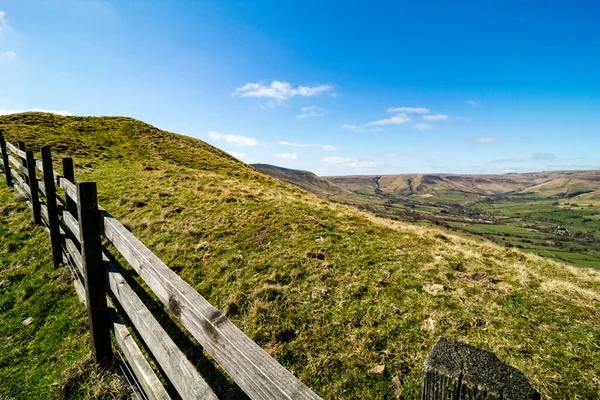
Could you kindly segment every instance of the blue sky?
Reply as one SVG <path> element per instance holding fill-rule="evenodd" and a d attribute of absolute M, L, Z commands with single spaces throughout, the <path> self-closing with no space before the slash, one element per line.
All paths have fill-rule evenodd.
<path fill-rule="evenodd" d="M 497 173 L 565 169 L 600 169 L 600 3 L 593 1 L 426 1 L 422 2 L 226 1 L 138 1 L 0 0 L 0 113 L 38 109 L 78 115 L 128 115 L 167 130 L 202 139 L 250 163 L 259 162 L 310 170 L 321 175 L 412 173 L 418 172 Z"/>

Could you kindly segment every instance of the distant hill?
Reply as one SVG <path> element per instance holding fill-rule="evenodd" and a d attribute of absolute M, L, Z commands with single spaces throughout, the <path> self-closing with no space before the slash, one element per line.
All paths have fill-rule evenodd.
<path fill-rule="evenodd" d="M 529 173 L 513 173 L 496 175 L 487 174 L 407 174 L 372 176 L 333 176 L 324 178 L 341 187 L 351 191 L 357 191 L 363 189 L 378 189 L 384 192 L 405 194 L 438 194 L 444 191 L 451 191 L 484 195 L 493 195 L 531 191 L 548 196 L 577 191 L 594 190 L 600 189 L 600 171 L 560 171 Z"/>
<path fill-rule="evenodd" d="M 262 173 L 272 177 L 292 184 L 318 196 L 323 198 L 327 198 L 331 196 L 349 195 L 350 191 L 339 186 L 326 179 L 320 178 L 312 172 L 285 168 L 267 164 L 252 164 L 250 165 Z"/>

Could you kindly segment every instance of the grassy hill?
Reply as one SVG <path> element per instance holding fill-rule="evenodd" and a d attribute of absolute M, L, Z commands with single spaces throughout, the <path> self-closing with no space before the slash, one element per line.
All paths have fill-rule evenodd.
<path fill-rule="evenodd" d="M 101 204 L 125 224 L 176 272 L 230 318 L 241 329 L 325 399 L 393 399 L 392 377 L 398 376 L 403 385 L 401 397 L 411 399 L 419 397 L 423 361 L 440 334 L 493 351 L 503 360 L 522 370 L 539 391 L 551 398 L 596 398 L 600 396 L 600 274 L 593 270 L 576 268 L 500 246 L 402 222 L 379 219 L 346 206 L 326 202 L 291 185 L 269 177 L 200 140 L 165 132 L 133 119 L 116 117 L 64 117 L 53 115 L 25 114 L 0 117 L 0 125 L 9 141 L 23 140 L 34 148 L 52 144 L 56 158 L 68 156 L 75 158 L 77 179 L 97 181 Z M 446 289 L 435 297 L 422 289 L 424 285 L 439 283 Z M 383 374 L 370 372 L 374 365 L 386 365 Z"/>

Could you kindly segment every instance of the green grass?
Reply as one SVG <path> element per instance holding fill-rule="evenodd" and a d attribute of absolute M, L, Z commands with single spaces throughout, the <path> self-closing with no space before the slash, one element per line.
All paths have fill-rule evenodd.
<path fill-rule="evenodd" d="M 50 246 L 48 236 L 42 228 L 33 224 L 32 214 L 23 201 L 2 182 L 0 186 L 0 280 L 9 284 L 0 289 L 0 387 L 0 399 L 55 399 L 128 398 L 128 393 L 121 379 L 112 373 L 98 370 L 90 362 L 89 337 L 85 308 L 78 300 L 72 287 L 70 274 L 66 268 L 55 269 L 49 254 Z M 23 324 L 30 319 L 30 325 Z"/>
<path fill-rule="evenodd" d="M 51 143 L 57 161 L 67 155 L 75 158 L 77 179 L 98 181 L 100 202 L 176 272 L 232 320 L 243 331 L 325 399 L 393 399 L 392 377 L 399 376 L 403 384 L 401 398 L 419 398 L 423 361 L 440 334 L 493 351 L 503 360 L 522 370 L 543 395 L 552 398 L 594 398 L 599 396 L 600 364 L 600 273 L 567 265 L 430 228 L 376 218 L 349 207 L 325 202 L 292 186 L 266 176 L 201 141 L 164 132 L 129 118 L 92 118 L 29 114 L 0 117 L 0 126 L 10 141 L 23 140 L 34 148 Z M 437 297 L 424 292 L 422 286 L 438 282 L 447 289 Z M 386 371 L 381 375 L 368 372 L 373 366 L 385 363 Z"/>

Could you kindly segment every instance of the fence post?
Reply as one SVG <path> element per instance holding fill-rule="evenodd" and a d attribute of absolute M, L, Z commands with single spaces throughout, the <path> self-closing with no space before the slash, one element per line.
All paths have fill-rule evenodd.
<path fill-rule="evenodd" d="M 422 388 L 422 400 L 448 400 L 493 399 L 540 400 L 540 395 L 529 383 L 527 379 L 521 371 L 500 361 L 495 354 L 458 341 L 440 337 L 425 361 Z"/>
<path fill-rule="evenodd" d="M 57 206 L 56 191 L 51 153 L 51 148 L 47 146 L 41 148 L 41 152 L 43 171 L 43 178 L 46 194 L 46 201 L 50 234 L 53 256 L 54 266 L 57 267 L 61 264 L 62 260 L 61 240 Z"/>
<path fill-rule="evenodd" d="M 36 172 L 36 162 L 32 151 L 26 151 L 26 162 L 27 174 L 29 178 L 29 182 L 28 182 L 31 194 L 31 199 L 32 203 L 34 220 L 36 224 L 42 224 L 41 213 L 41 207 L 39 197 L 39 187 Z"/>
<path fill-rule="evenodd" d="M 4 166 L 4 171 L 5 177 L 7 184 L 8 187 L 12 187 L 13 185 L 10 165 L 9 164 L 8 156 L 5 139 L 4 138 L 3 133 L 0 129 L 0 150 L 2 154 L 2 158 Z"/>
<path fill-rule="evenodd" d="M 63 173 L 63 177 L 71 183 L 75 184 L 73 160 L 70 158 L 63 158 L 62 161 Z M 75 202 L 68 196 L 66 196 L 66 207 L 69 212 L 75 217 L 77 216 L 77 206 Z"/>
<path fill-rule="evenodd" d="M 81 252 L 83 260 L 85 286 L 89 329 L 90 329 L 93 358 L 96 363 L 106 367 L 112 361 L 112 352 L 110 334 L 110 324 L 106 298 L 107 274 L 103 264 L 102 255 L 101 230 L 101 217 L 98 209 L 96 184 L 92 182 L 82 182 L 77 184 L 77 204 L 79 225 L 81 237 Z"/>
<path fill-rule="evenodd" d="M 17 142 L 19 150 L 26 152 L 26 146 L 24 142 L 20 141 Z M 20 156 L 16 158 L 19 159 L 20 159 L 22 164 L 25 169 L 27 169 L 27 164 L 26 160 L 20 157 Z M 28 186 L 29 184 L 29 177 L 25 173 L 24 181 Z"/>

